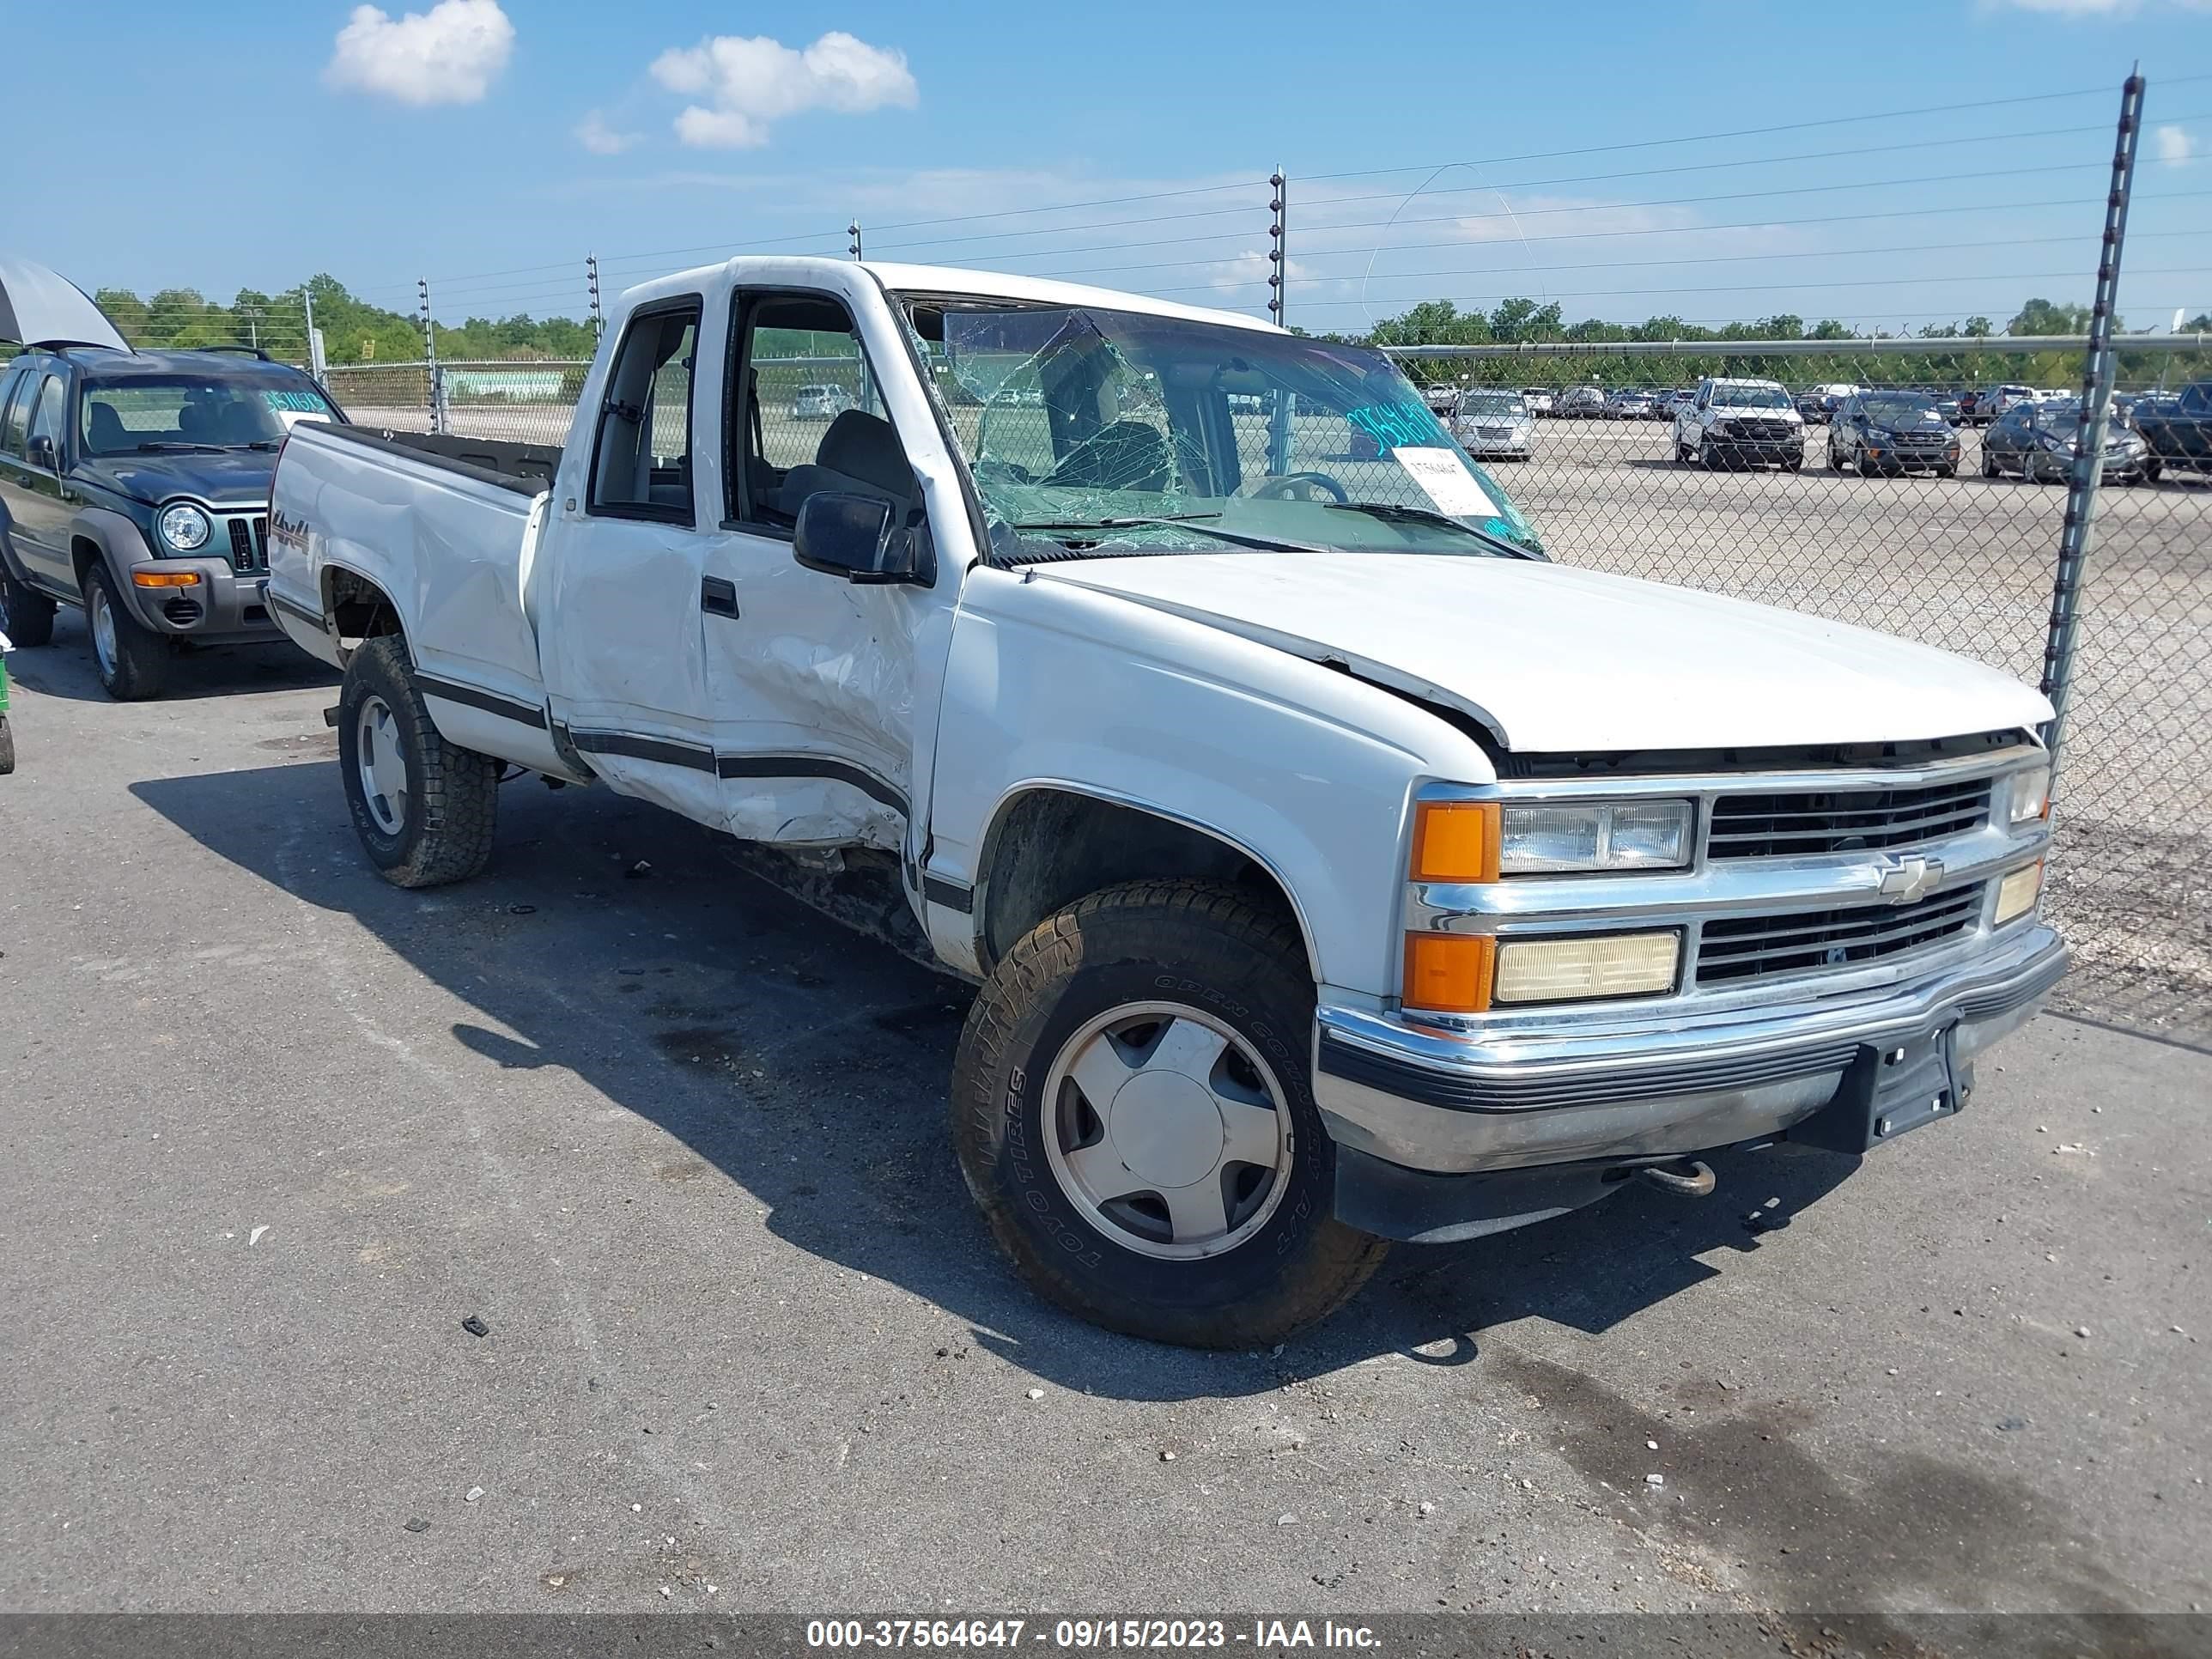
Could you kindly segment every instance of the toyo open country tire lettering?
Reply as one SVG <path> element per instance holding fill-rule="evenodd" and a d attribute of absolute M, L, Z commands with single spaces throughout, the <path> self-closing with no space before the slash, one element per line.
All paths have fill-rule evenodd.
<path fill-rule="evenodd" d="M 1196 881 L 1146 879 L 1089 896 L 1039 924 L 997 966 L 970 1012 L 955 1065 L 951 1127 L 964 1177 L 1000 1244 L 1036 1290 L 1079 1317 L 1125 1334 L 1193 1347 L 1237 1347 L 1271 1342 L 1325 1316 L 1352 1295 L 1381 1262 L 1388 1245 L 1334 1218 L 1334 1153 L 1311 1096 L 1309 1051 L 1314 994 L 1296 930 L 1231 888 Z"/>
<path fill-rule="evenodd" d="M 52 600 L 20 583 L 7 573 L 3 561 L 0 561 L 0 635 L 7 637 L 17 647 L 36 647 L 49 644 L 52 636 L 57 607 Z"/>
<path fill-rule="evenodd" d="M 424 888 L 466 878 L 481 872 L 489 859 L 494 838 L 501 763 L 488 757 L 447 743 L 434 726 L 416 683 L 403 641 L 386 635 L 365 641 L 349 662 L 338 705 L 340 775 L 354 825 L 371 862 L 386 879 L 403 888 Z"/>

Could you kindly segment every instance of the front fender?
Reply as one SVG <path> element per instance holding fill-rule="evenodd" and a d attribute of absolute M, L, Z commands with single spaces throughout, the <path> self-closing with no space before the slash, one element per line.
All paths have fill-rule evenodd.
<path fill-rule="evenodd" d="M 111 508 L 85 507 L 71 518 L 69 531 L 80 592 L 83 587 L 85 562 L 76 551 L 88 541 L 109 574 L 112 586 L 125 609 L 146 628 L 159 631 L 149 599 L 131 581 L 131 568 L 153 560 L 156 556 L 142 528 L 128 515 Z"/>
<path fill-rule="evenodd" d="M 991 829 L 1011 803 L 1030 789 L 1057 787 L 1148 811 L 1206 831 L 1267 867 L 1291 896 L 1322 982 L 1380 997 L 1395 988 L 1407 822 L 1414 787 L 1429 778 L 1486 783 L 1495 774 L 1477 744 L 1434 714 L 1397 695 L 1224 630 L 1072 584 L 1024 581 L 1019 574 L 977 566 L 965 586 L 947 668 L 924 888 L 972 889 L 982 875 Z"/>

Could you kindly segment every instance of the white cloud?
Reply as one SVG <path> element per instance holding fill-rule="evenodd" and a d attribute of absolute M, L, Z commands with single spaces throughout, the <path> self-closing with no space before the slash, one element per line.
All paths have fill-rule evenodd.
<path fill-rule="evenodd" d="M 609 125 L 601 112 L 596 109 L 589 112 L 574 130 L 574 135 L 583 148 L 595 155 L 611 155 L 622 154 L 642 140 L 642 134 L 617 130 Z"/>
<path fill-rule="evenodd" d="M 337 36 L 325 79 L 334 88 L 357 90 L 418 106 L 479 101 L 508 61 L 515 38 L 514 27 L 496 0 L 439 0 L 427 13 L 409 12 L 397 21 L 374 5 L 358 6 Z"/>
<path fill-rule="evenodd" d="M 774 121 L 813 109 L 857 114 L 888 106 L 914 107 L 919 91 L 902 52 L 869 45 L 842 31 L 830 31 L 800 51 L 767 37 L 716 36 L 692 48 L 671 48 L 650 66 L 654 78 L 671 91 L 704 100 L 684 108 L 673 125 L 681 142 L 695 148 L 752 149 L 766 144 Z"/>
<path fill-rule="evenodd" d="M 2182 126 L 2169 124 L 2157 126 L 2153 133 L 2154 149 L 2158 160 L 2171 167 L 2183 167 L 2199 153 L 2202 148 L 2199 141 Z"/>

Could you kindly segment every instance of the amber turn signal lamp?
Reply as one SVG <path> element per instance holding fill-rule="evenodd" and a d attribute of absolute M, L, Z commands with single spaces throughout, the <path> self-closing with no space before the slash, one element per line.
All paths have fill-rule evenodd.
<path fill-rule="evenodd" d="M 1494 940 L 1488 936 L 1421 933 L 1407 933 L 1402 1000 L 1408 1009 L 1472 1014 L 1486 1011 L 1490 1007 L 1494 971 Z"/>
<path fill-rule="evenodd" d="M 192 570 L 139 570 L 132 572 L 132 582 L 138 587 L 151 589 L 186 587 L 198 585 L 201 579 L 198 572 Z"/>
<path fill-rule="evenodd" d="M 1497 802 L 1425 801 L 1416 804 L 1411 876 L 1415 882 L 1488 883 L 1498 878 L 1500 847 L 1500 807 Z"/>

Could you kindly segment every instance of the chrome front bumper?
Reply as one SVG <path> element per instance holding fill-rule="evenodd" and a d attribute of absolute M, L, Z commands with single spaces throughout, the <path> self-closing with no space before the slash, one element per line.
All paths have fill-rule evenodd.
<path fill-rule="evenodd" d="M 1516 1024 L 1510 1030 L 1453 1032 L 1416 1024 L 1394 1015 L 1325 1004 L 1316 1017 L 1313 1074 L 1316 1102 L 1337 1145 L 1412 1170 L 1457 1174 L 1697 1152 L 1777 1135 L 1827 1104 L 1862 1048 L 1887 1047 L 1956 1022 L 1955 1051 L 1961 1065 L 2030 1018 L 2065 971 L 2069 954 L 2055 931 L 2036 921 L 1972 957 L 1889 986 L 1821 996 L 1816 984 L 1797 987 L 1777 1004 L 1688 1014 L 1656 1006 L 1609 1024 Z"/>

